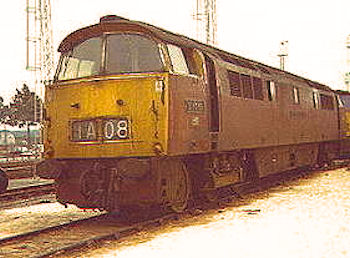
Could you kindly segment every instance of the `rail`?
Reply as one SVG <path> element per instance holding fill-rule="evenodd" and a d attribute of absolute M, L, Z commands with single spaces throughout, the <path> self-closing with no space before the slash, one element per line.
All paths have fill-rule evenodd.
<path fill-rule="evenodd" d="M 0 164 L 4 163 L 13 162 L 20 162 L 31 161 L 35 161 L 40 160 L 40 154 L 39 156 L 37 155 L 28 154 L 12 155 L 8 154 L 6 155 L 2 154 L 1 156 L 0 154 Z"/>
<path fill-rule="evenodd" d="M 35 168 L 36 164 L 41 160 L 38 159 L 35 159 L 31 160 L 27 160 L 23 161 L 15 160 L 8 162 L 0 162 L 0 168 L 4 170 L 6 173 L 9 179 L 27 178 L 34 177 L 36 176 L 35 172 Z"/>
<path fill-rule="evenodd" d="M 47 257 L 61 253 L 72 252 L 88 246 L 92 243 L 101 243 L 108 240 L 118 240 L 125 237 L 144 230 L 151 226 L 157 226 L 161 225 L 165 222 L 173 219 L 177 219 L 179 215 L 175 214 L 161 215 L 156 218 L 146 219 L 146 220 L 132 223 L 115 218 L 107 214 L 103 214 L 92 217 L 54 226 L 51 226 L 33 231 L 0 239 L 0 255 L 9 256 L 18 254 L 18 257 Z M 21 248 L 24 243 L 30 243 L 30 248 Z M 22 253 L 16 253 L 16 249 L 20 249 Z M 46 242 L 41 240 L 46 238 Z"/>
<path fill-rule="evenodd" d="M 55 188 L 53 183 L 45 183 L 47 184 L 42 184 L 12 189 L 8 190 L 0 195 L 0 208 L 8 208 L 19 205 L 23 203 L 36 203 L 38 200 L 39 202 L 44 198 L 48 197 L 48 199 L 55 200 Z"/>

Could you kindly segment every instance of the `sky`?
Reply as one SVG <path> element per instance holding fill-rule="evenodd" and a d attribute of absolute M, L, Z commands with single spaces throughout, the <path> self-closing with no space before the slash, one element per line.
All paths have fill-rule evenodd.
<path fill-rule="evenodd" d="M 279 68 L 279 59 L 278 55 L 281 41 L 288 41 L 288 57 L 286 61 L 286 70 L 293 73 L 327 85 L 334 89 L 345 89 L 344 74 L 349 69 L 348 56 L 346 45 L 347 37 L 350 33 L 350 0 L 321 1 L 317 0 L 295 0 L 291 1 L 271 0 L 247 0 L 243 1 L 231 0 L 217 0 L 217 33 L 218 43 L 217 47 L 226 51 Z M 100 17 L 109 14 L 114 14 L 135 20 L 146 22 L 160 27 L 192 38 L 196 37 L 196 24 L 193 18 L 195 11 L 196 0 L 127 0 L 123 1 L 119 0 L 57 0 L 51 1 L 52 15 L 53 40 L 55 53 L 55 62 L 58 58 L 57 49 L 60 42 L 68 34 L 82 27 L 98 23 Z M 34 88 L 32 81 L 34 77 L 32 72 L 26 71 L 26 0 L 15 0 L 7 3 L 0 11 L 0 30 L 1 34 L 0 49 L 1 60 L 0 65 L 1 77 L 0 94 L 7 102 L 14 94 L 16 88 L 21 88 L 23 83 L 27 82 L 32 90 L 40 90 Z"/>

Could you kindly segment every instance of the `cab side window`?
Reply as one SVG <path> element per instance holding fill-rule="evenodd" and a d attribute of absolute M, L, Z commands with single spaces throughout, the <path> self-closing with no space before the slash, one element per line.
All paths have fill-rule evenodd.
<path fill-rule="evenodd" d="M 204 62 L 202 54 L 197 50 L 189 48 L 181 48 L 174 45 L 168 44 L 168 50 L 170 58 L 174 73 L 185 75 L 189 75 L 189 74 L 198 76 L 203 78 L 204 72 Z"/>
<path fill-rule="evenodd" d="M 182 49 L 183 52 L 189 69 L 189 73 L 192 75 L 195 75 L 201 77 L 203 74 L 203 59 L 199 52 L 195 50 L 186 48 Z"/>
<path fill-rule="evenodd" d="M 168 44 L 167 47 L 168 47 L 168 51 L 170 58 L 173 70 L 174 73 L 183 74 L 189 74 L 189 69 L 187 65 L 184 53 L 181 48 L 174 45 Z"/>
<path fill-rule="evenodd" d="M 196 67 L 195 74 L 200 77 L 204 77 L 204 70 L 205 62 L 203 54 L 198 50 L 194 49 L 192 52 L 193 61 Z"/>

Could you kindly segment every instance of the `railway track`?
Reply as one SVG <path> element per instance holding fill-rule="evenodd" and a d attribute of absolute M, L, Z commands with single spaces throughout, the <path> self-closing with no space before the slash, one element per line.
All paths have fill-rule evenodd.
<path fill-rule="evenodd" d="M 173 220 L 180 220 L 186 217 L 195 215 L 198 209 L 203 210 L 218 209 L 224 203 L 232 201 L 232 192 L 242 195 L 261 190 L 261 186 L 255 185 L 241 185 L 233 189 L 226 189 L 220 193 L 218 200 L 209 204 L 201 201 L 198 201 L 193 209 L 188 210 L 181 214 L 167 214 L 159 212 L 153 213 L 151 218 L 141 221 L 137 221 L 132 222 L 105 214 L 90 218 L 50 227 L 22 234 L 0 239 L 0 256 L 13 257 L 30 257 L 34 258 L 58 256 L 62 254 L 75 256 L 74 254 L 85 247 L 102 244 L 106 241 L 111 240 L 117 240 L 143 230 L 146 231 L 150 227 L 164 224 Z M 264 188 L 274 182 L 270 179 L 264 182 Z M 292 179 L 295 173 L 291 173 L 287 177 Z M 274 178 L 278 180 L 281 178 Z"/>
<path fill-rule="evenodd" d="M 19 188 L 12 189 L 8 190 L 0 195 L 0 208 L 7 208 L 19 205 L 24 203 L 29 204 L 27 203 L 33 204 L 42 201 L 44 198 L 48 200 L 55 200 L 55 188 L 53 183 L 45 184 L 30 186 Z"/>
<path fill-rule="evenodd" d="M 1 239 L 0 240 L 0 257 L 44 257 L 53 256 L 61 254 L 73 254 L 86 247 L 93 245 L 99 245 L 108 240 L 118 240 L 126 236 L 131 235 L 142 230 L 147 231 L 148 227 L 157 225 L 161 225 L 172 220 L 180 220 L 189 216 L 195 215 L 197 209 L 204 210 L 222 208 L 227 203 L 231 202 L 234 197 L 241 196 L 250 193 L 264 191 L 270 187 L 288 182 L 317 173 L 327 170 L 331 170 L 350 165 L 348 160 L 338 161 L 328 168 L 321 168 L 312 170 L 298 171 L 292 171 L 261 180 L 258 184 L 248 184 L 236 186 L 235 188 L 224 189 L 219 193 L 219 197 L 217 201 L 210 204 L 203 202 L 197 203 L 194 208 L 187 211 L 181 214 L 176 214 L 154 213 L 147 219 L 132 222 L 105 214 L 90 218 L 63 224 Z"/>
<path fill-rule="evenodd" d="M 22 161 L 2 162 L 1 161 L 0 166 L 4 171 L 5 169 L 8 178 L 10 179 L 27 178 L 35 176 L 35 167 L 38 161 L 36 160 L 34 161 Z"/>
<path fill-rule="evenodd" d="M 178 215 L 174 214 L 170 214 L 157 218 L 131 224 L 122 220 L 117 220 L 110 215 L 105 214 L 97 216 L 46 228 L 13 236 L 0 239 L 0 257 L 46 257 L 75 250 L 92 244 L 102 242 L 108 240 L 117 240 L 137 232 L 150 226 L 160 224 L 167 220 L 170 220 Z"/>

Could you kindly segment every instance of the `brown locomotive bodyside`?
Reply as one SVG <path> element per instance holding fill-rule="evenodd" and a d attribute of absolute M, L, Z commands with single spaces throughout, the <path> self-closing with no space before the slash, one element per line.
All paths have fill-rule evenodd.
<path fill-rule="evenodd" d="M 184 137 L 170 137 L 169 142 L 169 156 L 193 154 L 193 142 L 203 133 L 203 140 L 207 139 L 207 149 L 201 149 L 202 152 L 208 151 L 201 156 L 203 165 L 199 165 L 195 173 L 199 173 L 206 179 L 205 173 L 212 174 L 211 179 L 216 176 L 212 175 L 218 173 L 217 182 L 208 183 L 222 186 L 244 181 L 252 171 L 247 171 L 242 160 L 248 153 L 255 165 L 255 177 L 261 177 L 299 167 L 309 166 L 321 161 L 320 159 L 328 160 L 337 156 L 339 138 L 338 119 L 338 109 L 335 94 L 327 88 L 316 84 L 316 87 L 310 87 L 311 82 L 285 73 L 281 71 L 265 73 L 260 70 L 239 66 L 223 60 L 218 57 L 211 56 L 215 64 L 215 74 L 216 82 L 214 86 L 218 93 L 217 105 L 218 121 L 218 131 L 211 130 L 210 125 L 212 118 L 212 106 L 209 80 L 205 79 L 206 90 L 194 92 L 193 99 L 205 98 L 206 115 L 208 119 L 207 123 L 200 123 L 195 131 L 186 120 L 190 120 L 188 112 L 184 112 L 186 107 L 181 108 L 181 103 L 185 102 L 195 88 L 200 88 L 203 82 L 184 77 L 177 79 L 176 86 L 171 89 L 171 95 L 176 96 L 178 110 L 170 110 L 170 116 L 177 126 L 174 135 L 180 135 Z M 230 82 L 229 73 L 235 73 L 239 75 L 240 94 L 233 94 Z M 275 97 L 269 97 L 268 83 L 274 84 Z M 232 167 L 231 172 L 238 175 L 219 181 L 230 173 L 228 167 Z M 193 158 L 189 157 L 189 163 L 197 163 L 198 156 Z M 204 68 L 207 79 L 209 71 Z M 249 83 L 244 85 L 242 77 Z M 184 89 L 188 91 L 184 94 L 182 93 Z M 251 94 L 246 88 L 250 88 Z M 215 148 L 211 145 L 215 142 Z M 197 172 L 201 170 L 206 172 Z"/>
<path fill-rule="evenodd" d="M 222 103 L 222 117 L 223 125 L 219 145 L 221 150 L 244 149 L 254 149 L 256 163 L 259 175 L 263 176 L 285 170 L 315 164 L 319 155 L 320 143 L 333 145 L 338 139 L 337 107 L 334 92 L 312 89 L 304 82 L 296 80 L 283 78 L 283 76 L 267 75 L 231 66 L 229 69 L 221 68 L 221 73 L 233 71 L 247 76 L 254 77 L 257 81 L 261 80 L 260 86 L 259 100 L 254 96 L 249 98 L 233 96 L 230 91 L 230 83 L 228 79 L 223 80 L 221 89 Z M 272 100 L 268 98 L 267 82 L 274 82 L 276 97 Z M 314 96 L 322 99 L 321 103 L 313 103 Z M 323 98 L 330 100 L 329 107 L 325 105 Z"/>

